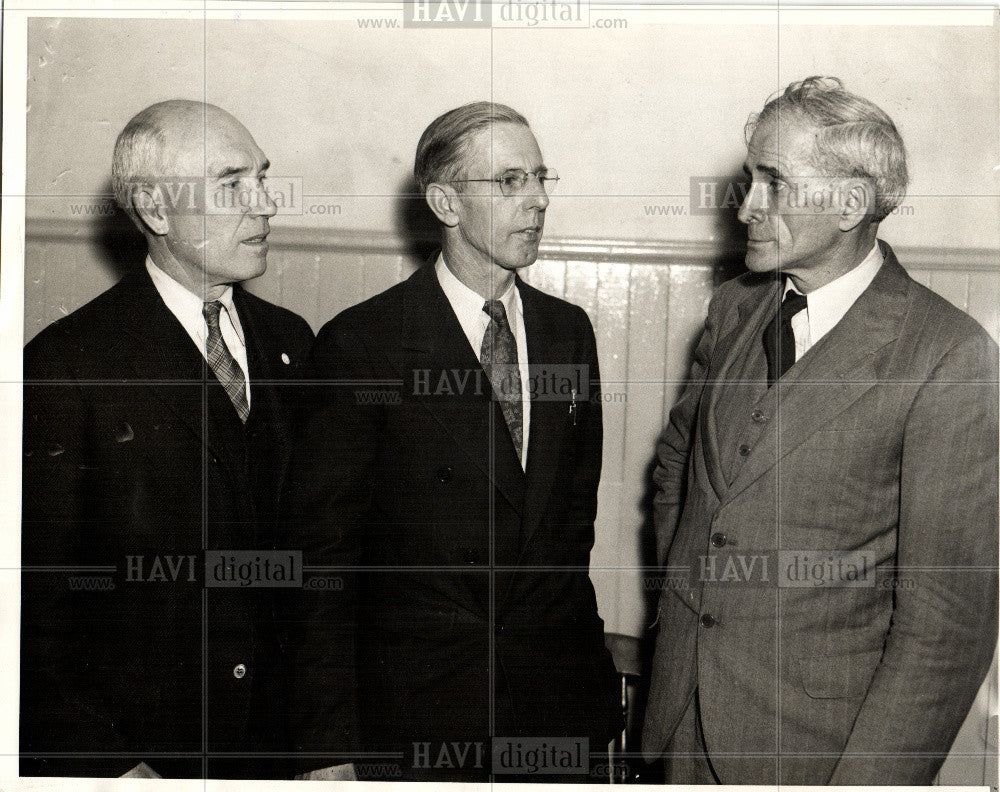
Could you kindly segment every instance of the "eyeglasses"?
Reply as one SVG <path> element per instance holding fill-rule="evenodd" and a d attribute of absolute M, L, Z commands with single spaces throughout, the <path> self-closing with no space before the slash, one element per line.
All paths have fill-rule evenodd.
<path fill-rule="evenodd" d="M 521 194 L 524 190 L 528 183 L 529 177 L 535 177 L 543 191 L 547 194 L 553 192 L 559 179 L 558 173 L 551 169 L 541 169 L 535 172 L 529 172 L 519 169 L 512 169 L 505 172 L 498 177 L 490 179 L 470 179 L 452 180 L 448 183 L 489 182 L 498 183 L 501 193 L 505 197 L 511 197 Z"/>

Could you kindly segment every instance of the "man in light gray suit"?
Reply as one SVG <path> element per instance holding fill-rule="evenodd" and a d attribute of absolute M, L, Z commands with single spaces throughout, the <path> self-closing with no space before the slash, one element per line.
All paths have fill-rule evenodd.
<path fill-rule="evenodd" d="M 649 760 L 662 758 L 669 783 L 930 784 L 943 761 L 989 667 L 997 635 L 997 346 L 975 321 L 909 277 L 888 245 L 877 239 L 878 224 L 900 204 L 908 181 L 903 143 L 891 119 L 874 104 L 843 89 L 839 80 L 815 77 L 791 85 L 751 122 L 745 169 L 752 180 L 738 217 L 748 226 L 747 273 L 723 285 L 713 299 L 686 387 L 657 445 L 655 516 L 663 586 L 643 749 Z"/>

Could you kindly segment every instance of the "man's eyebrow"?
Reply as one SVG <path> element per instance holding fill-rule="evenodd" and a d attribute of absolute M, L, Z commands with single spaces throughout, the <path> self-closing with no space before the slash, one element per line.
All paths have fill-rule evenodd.
<path fill-rule="evenodd" d="M 236 167 L 230 166 L 224 168 L 215 175 L 215 178 L 220 179 L 225 179 L 234 176 L 239 176 L 249 172 L 249 168 L 245 167 Z"/>
<path fill-rule="evenodd" d="M 251 172 L 251 168 L 247 166 L 239 167 L 231 166 L 226 168 L 225 168 L 214 177 L 218 179 L 224 179 L 233 176 L 239 176 Z M 269 160 L 265 160 L 261 165 L 257 172 L 262 173 L 270 168 Z"/>
<path fill-rule="evenodd" d="M 761 172 L 774 179 L 785 180 L 780 170 L 774 166 L 758 164 L 754 166 L 754 170 Z M 742 167 L 744 174 L 749 177 L 753 175 L 749 165 L 745 162 Z"/>
<path fill-rule="evenodd" d="M 775 167 L 766 165 L 757 165 L 755 169 L 764 173 L 773 178 L 781 180 L 783 177 L 779 169 Z"/>

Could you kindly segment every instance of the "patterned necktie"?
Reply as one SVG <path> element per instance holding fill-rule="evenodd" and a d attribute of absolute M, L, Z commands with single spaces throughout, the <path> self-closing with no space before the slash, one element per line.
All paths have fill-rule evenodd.
<path fill-rule="evenodd" d="M 246 394 L 246 383 L 243 372 L 225 344 L 221 334 L 220 323 L 220 313 L 223 307 L 222 303 L 218 301 L 204 303 L 203 312 L 208 328 L 208 334 L 206 342 L 206 354 L 209 365 L 222 385 L 233 404 L 242 422 L 246 423 L 249 416 L 249 407 Z"/>
<path fill-rule="evenodd" d="M 775 315 L 765 328 L 763 339 L 768 369 L 768 387 L 785 374 L 795 361 L 795 339 L 791 324 L 792 317 L 807 306 L 806 296 L 790 290 L 786 295 Z"/>
<path fill-rule="evenodd" d="M 480 360 L 491 382 L 509 430 L 517 456 L 521 459 L 523 440 L 523 419 L 520 370 L 518 364 L 516 341 L 510 327 L 503 303 L 499 300 L 488 300 L 482 310 L 491 317 L 481 347 Z"/>

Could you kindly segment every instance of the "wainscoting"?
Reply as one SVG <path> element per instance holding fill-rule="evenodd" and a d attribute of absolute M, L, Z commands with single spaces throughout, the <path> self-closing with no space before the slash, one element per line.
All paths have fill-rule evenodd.
<path fill-rule="evenodd" d="M 597 334 L 604 394 L 605 443 L 596 542 L 591 559 L 591 572 L 608 632 L 639 637 L 648 619 L 651 594 L 643 590 L 642 565 L 650 563 L 649 474 L 655 439 L 686 376 L 690 354 L 701 327 L 714 286 L 740 271 L 741 250 L 696 243 L 563 239 L 544 243 L 540 260 L 525 273 L 531 284 L 586 308 Z M 404 239 L 392 234 L 279 228 L 272 231 L 268 273 L 248 286 L 254 293 L 298 312 L 316 329 L 333 315 L 405 278 L 433 248 L 433 239 Z M 126 224 L 95 225 L 31 219 L 27 224 L 25 266 L 25 338 L 94 297 L 117 280 L 123 268 L 142 259 L 141 238 Z M 995 337 L 1000 336 L 1000 250 L 895 249 L 910 274 L 973 316 Z M 982 761 L 983 745 L 997 746 L 997 678 L 995 665 L 941 775 L 940 783 L 996 784 L 996 759 Z"/>

